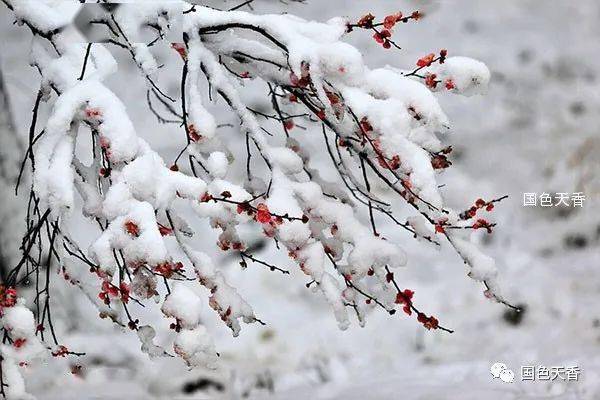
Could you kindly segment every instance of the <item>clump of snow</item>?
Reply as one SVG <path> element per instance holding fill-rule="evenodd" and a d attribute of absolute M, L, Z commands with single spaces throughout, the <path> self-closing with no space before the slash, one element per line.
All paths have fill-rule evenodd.
<path fill-rule="evenodd" d="M 58 0 L 48 0 L 44 1 L 30 0 L 20 0 L 11 2 L 13 10 L 18 21 L 25 21 L 31 24 L 37 29 L 42 32 L 51 32 L 70 24 L 80 9 L 81 5 L 75 2 L 66 2 Z"/>
<path fill-rule="evenodd" d="M 135 57 L 135 60 L 143 71 L 150 75 L 154 74 L 158 69 L 158 65 L 155 59 L 150 52 L 149 48 L 145 44 L 139 43 L 133 43 L 132 46 Z"/>
<path fill-rule="evenodd" d="M 4 307 L 0 316 L 0 325 L 4 330 L 6 338 L 10 338 L 11 346 L 5 339 L 0 346 L 0 353 L 2 356 L 2 364 L 3 384 L 7 385 L 5 389 L 7 394 L 8 398 L 21 399 L 29 399 L 33 397 L 25 392 L 24 380 L 19 370 L 20 366 L 40 360 L 46 357 L 46 350 L 41 342 L 36 335 L 36 327 L 33 313 L 25 306 L 25 300 L 22 298 L 18 298 L 16 304 L 10 307 Z"/>
<path fill-rule="evenodd" d="M 33 313 L 21 303 L 16 306 L 5 309 L 2 316 L 2 321 L 3 327 L 9 331 L 11 335 L 17 338 L 22 337 L 26 338 L 32 335 L 35 331 L 35 326 Z"/>
<path fill-rule="evenodd" d="M 190 289 L 183 284 L 180 283 L 173 286 L 171 293 L 166 298 L 161 308 L 162 312 L 168 317 L 172 317 L 176 319 L 181 326 L 186 329 L 192 329 L 198 326 L 200 322 L 201 316 L 202 303 L 199 297 Z"/>
<path fill-rule="evenodd" d="M 209 301 L 209 305 L 218 313 L 220 317 L 231 329 L 234 336 L 238 336 L 241 328 L 239 321 L 240 319 L 247 323 L 255 322 L 256 320 L 252 308 L 226 280 L 224 276 L 216 267 L 208 255 L 195 251 L 190 246 L 184 246 L 184 250 L 191 261 L 194 267 L 198 279 L 203 286 L 210 290 L 211 294 Z"/>
<path fill-rule="evenodd" d="M 431 70 L 443 81 L 451 80 L 455 87 L 454 91 L 465 96 L 469 96 L 487 93 L 490 76 L 490 72 L 488 68 L 483 62 L 467 57 L 458 56 L 447 58 L 444 63 L 436 66 Z"/>
<path fill-rule="evenodd" d="M 141 343 L 142 343 L 141 350 L 145 353 L 149 355 L 150 357 L 165 356 L 166 354 L 165 350 L 159 346 L 154 344 L 154 339 L 156 335 L 155 329 L 148 325 L 138 327 L 137 333 Z"/>
<path fill-rule="evenodd" d="M 280 168 L 285 172 L 291 174 L 297 173 L 301 171 L 303 165 L 302 161 L 299 156 L 290 149 L 281 147 L 283 148 L 270 148 L 265 150 L 265 155 L 271 163 Z"/>
<path fill-rule="evenodd" d="M 476 281 L 485 282 L 487 289 L 487 296 L 502 302 L 503 299 L 497 279 L 498 272 L 496 267 L 495 260 L 481 251 L 472 243 L 468 240 L 462 238 L 457 235 L 449 235 L 449 239 L 457 251 L 465 261 L 468 268 L 468 276 Z"/>
<path fill-rule="evenodd" d="M 203 366 L 211 369 L 215 369 L 218 356 L 212 339 L 208 333 L 205 327 L 200 325 L 191 330 L 183 329 L 178 333 L 174 343 L 175 352 L 184 359 L 188 366 L 193 367 Z"/>
<path fill-rule="evenodd" d="M 19 370 L 18 364 L 12 359 L 5 355 L 4 354 L 2 360 L 0 361 L 2 369 L 4 383 L 8 386 L 4 388 L 7 399 L 29 400 L 35 400 L 34 396 L 26 392 L 25 381 Z"/>
<path fill-rule="evenodd" d="M 212 176 L 216 178 L 220 179 L 224 178 L 227 172 L 229 163 L 227 157 L 223 152 L 216 151 L 211 153 L 207 160 L 206 167 Z"/>
<path fill-rule="evenodd" d="M 57 100 L 47 124 L 44 136 L 40 139 L 37 150 L 37 167 L 34 176 L 34 189 L 43 202 L 47 202 L 54 211 L 60 213 L 71 208 L 73 204 L 73 173 L 71 165 L 73 160 L 74 146 L 74 140 L 77 130 L 73 128 L 72 123 L 86 118 L 86 109 L 89 116 L 91 109 L 96 116 L 91 123 L 95 123 L 101 141 L 107 150 L 110 159 L 116 163 L 120 162 L 129 161 L 135 157 L 139 149 L 137 137 L 123 105 L 110 90 L 98 82 L 90 81 L 84 81 L 63 93 Z"/>

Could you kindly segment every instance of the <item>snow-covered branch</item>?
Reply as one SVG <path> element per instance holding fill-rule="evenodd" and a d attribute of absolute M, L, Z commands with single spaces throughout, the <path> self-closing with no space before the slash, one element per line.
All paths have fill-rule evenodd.
<path fill-rule="evenodd" d="M 199 250 L 182 205 L 219 231 L 219 251 L 240 253 L 243 266 L 248 260 L 281 272 L 289 272 L 251 255 L 240 231 L 247 224 L 261 227 L 265 237 L 284 248 L 309 280 L 306 286 L 321 294 L 331 308 L 341 330 L 350 327 L 350 310 L 363 325 L 370 310 L 378 307 L 393 315 L 398 306 L 428 329 L 450 330 L 416 308 L 413 290 L 400 288 L 397 268 L 407 264 L 405 252 L 376 226 L 380 217 L 389 219 L 412 236 L 439 247 L 445 238 L 469 267 L 468 276 L 484 284 L 486 297 L 508 304 L 500 293 L 494 261 L 467 239 L 471 230 L 495 227 L 480 214 L 491 212 L 498 200 L 479 200 L 463 213 L 448 208 L 439 189 L 438 174 L 450 166 L 451 147 L 441 143 L 450 125 L 433 92 L 443 91 L 465 95 L 484 93 L 491 75 L 484 63 L 465 57 L 448 57 L 446 49 L 424 56 L 410 69 L 368 68 L 359 50 L 342 40 L 356 29 L 374 30 L 374 39 L 385 48 L 400 48 L 391 37 L 400 24 L 419 19 L 421 14 L 392 14 L 379 23 L 369 14 L 357 22 L 337 17 L 323 24 L 288 15 L 258 15 L 240 10 L 226 11 L 180 2 L 125 4 L 107 8 L 95 22 L 106 26 L 109 42 L 88 44 L 69 23 L 80 5 L 64 1 L 59 5 L 2 0 L 33 33 L 32 64 L 41 72 L 40 101 L 53 104 L 42 133 L 31 135 L 28 154 L 33 180 L 29 197 L 27 232 L 23 240 L 23 257 L 10 274 L 2 292 L 4 340 L 2 374 L 12 391 L 20 391 L 20 376 L 15 373 L 24 347 L 42 348 L 44 326 L 50 326 L 56 347 L 60 344 L 51 325 L 49 277 L 35 304 L 45 301 L 43 312 L 33 317 L 13 291 L 23 277 L 38 273 L 43 255 L 55 261 L 65 280 L 79 287 L 97 306 L 102 316 L 138 332 L 143 352 L 162 357 L 170 352 L 154 344 L 157 326 L 141 325 L 132 305 L 150 305 L 155 298 L 177 334 L 172 348 L 189 366 L 214 365 L 218 354 L 200 316 L 202 286 L 207 290 L 208 304 L 237 337 L 241 323 L 262 322 L 208 254 Z M 103 81 L 118 70 L 110 49 L 126 52 L 137 66 L 147 87 L 149 111 L 161 122 L 179 123 L 187 144 L 174 162 L 167 162 L 137 133 L 124 105 Z M 220 135 L 217 118 L 208 111 L 220 98 L 239 120 L 238 141 L 248 157 L 237 160 Z M 181 59 L 180 94 L 173 97 L 160 87 L 161 70 L 151 51 L 160 45 L 173 47 L 172 56 Z M 330 181 L 312 163 L 311 149 L 290 133 L 299 126 L 314 128 L 339 180 Z M 94 220 L 99 229 L 89 249 L 83 250 L 64 222 L 77 213 Z M 244 101 L 245 83 L 264 86 L 271 107 L 257 110 Z M 75 150 L 84 130 L 92 141 L 91 162 L 84 162 Z M 167 43 L 164 38 L 180 18 L 183 29 L 182 42 Z M 150 26 L 159 33 L 151 43 L 135 43 L 141 29 Z M 231 172 L 233 164 L 245 165 L 246 178 L 238 179 Z M 414 215 L 399 217 L 399 203 L 409 204 Z M 204 79 L 210 93 L 203 93 Z"/>

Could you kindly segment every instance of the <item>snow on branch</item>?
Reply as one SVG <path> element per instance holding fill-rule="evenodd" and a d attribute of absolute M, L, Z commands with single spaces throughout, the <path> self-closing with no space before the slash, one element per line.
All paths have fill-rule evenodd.
<path fill-rule="evenodd" d="M 390 15 L 379 23 L 370 13 L 356 22 L 337 17 L 323 24 L 289 15 L 258 15 L 238 10 L 226 11 L 179 2 L 109 6 L 96 22 L 106 26 L 109 42 L 83 45 L 79 33 L 68 27 L 75 5 L 48 3 L 38 10 L 37 3 L 2 0 L 33 33 L 32 64 L 41 72 L 41 100 L 53 103 L 43 131 L 30 140 L 32 180 L 23 257 L 2 287 L 3 327 L 13 348 L 20 338 L 38 347 L 44 342 L 43 326 L 51 323 L 50 311 L 43 311 L 39 344 L 31 318 L 13 290 L 25 273 L 41 266 L 36 260 L 43 253 L 56 260 L 65 280 L 79 287 L 104 316 L 137 332 L 144 352 L 158 357 L 170 354 L 152 342 L 158 328 L 142 324 L 133 314 L 134 305 L 157 303 L 177 334 L 172 350 L 190 366 L 215 365 L 218 353 L 200 319 L 201 293 L 208 294 L 208 304 L 237 337 L 242 323 L 263 323 L 206 252 L 200 251 L 180 206 L 187 206 L 219 232 L 218 251 L 238 253 L 243 267 L 248 260 L 274 271 L 289 272 L 252 255 L 239 230 L 246 225 L 259 225 L 266 237 L 285 250 L 309 280 L 306 286 L 321 294 L 332 309 L 341 330 L 349 327 L 352 312 L 362 326 L 373 307 L 394 315 L 397 306 L 428 329 L 450 330 L 416 308 L 413 290 L 400 288 L 397 269 L 406 264 L 406 255 L 399 245 L 387 239 L 376 224 L 384 217 L 416 238 L 439 246 L 444 237 L 469 267 L 468 276 L 484 284 L 486 297 L 508 304 L 500 293 L 494 261 L 469 241 L 467 234 L 482 227 L 490 233 L 495 225 L 481 216 L 502 199 L 478 200 L 463 213 L 447 208 L 436 177 L 451 165 L 451 147 L 443 145 L 441 137 L 451 126 L 433 93 L 441 91 L 466 95 L 485 93 L 490 74 L 484 63 L 464 57 L 448 57 L 446 49 L 422 57 L 412 69 L 367 68 L 360 51 L 342 40 L 354 31 L 372 29 L 374 40 L 385 48 L 400 47 L 391 37 L 398 24 L 420 19 L 420 13 Z M 166 162 L 137 133 L 124 104 L 102 81 L 118 70 L 110 50 L 126 52 L 139 69 L 147 88 L 149 111 L 163 121 L 151 99 L 178 124 L 187 143 L 173 163 Z M 208 112 L 210 100 L 230 109 L 240 120 L 238 144 L 246 150 L 246 160 L 238 160 L 220 137 L 217 118 Z M 152 52 L 159 45 L 169 46 L 182 65 L 179 97 L 170 95 L 158 85 L 161 72 Z M 314 129 L 340 181 L 327 181 L 311 163 L 313 156 L 304 141 L 289 134 L 300 126 Z M 79 212 L 99 226 L 89 250 L 82 249 L 64 222 Z M 18 350 L 3 356 L 2 375 L 13 391 L 22 384 L 14 366 L 21 360 Z M 246 81 L 264 87 L 271 107 L 257 110 L 245 102 Z M 74 152 L 83 129 L 92 140 L 92 163 L 84 163 Z M 148 25 L 158 32 L 151 43 L 136 43 L 140 30 Z M 167 43 L 165 39 L 181 18 L 182 42 Z M 415 211 L 403 222 L 396 207 L 402 201 Z M 246 167 L 246 179 L 234 176 L 231 166 L 236 163 Z M 19 312 L 26 327 L 18 331 L 10 316 Z M 205 79 L 210 93 L 201 92 Z"/>

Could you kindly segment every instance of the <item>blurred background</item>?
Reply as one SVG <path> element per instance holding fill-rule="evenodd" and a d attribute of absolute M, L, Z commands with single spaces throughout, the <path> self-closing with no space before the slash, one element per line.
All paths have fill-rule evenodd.
<path fill-rule="evenodd" d="M 453 125 L 443 142 L 453 146 L 452 167 L 442 174 L 443 193 L 449 206 L 462 210 L 480 196 L 486 199 L 509 195 L 493 212 L 498 225 L 493 235 L 476 232 L 475 239 L 498 263 L 505 297 L 525 310 L 519 314 L 483 298 L 482 287 L 467 278 L 460 258 L 444 245 L 439 252 L 390 226 L 380 225 L 386 236 L 400 244 L 409 254 L 409 266 L 396 273 L 403 286 L 415 290 L 415 302 L 456 332 L 426 331 L 414 319 L 371 313 L 364 329 L 355 324 L 347 331 L 339 331 L 328 305 L 304 286 L 302 275 L 282 276 L 257 268 L 239 269 L 238 259 L 219 256 L 205 224 L 199 223 L 196 230 L 209 238 L 204 245 L 267 326 L 246 325 L 236 339 L 206 305 L 203 320 L 216 341 L 222 365 L 217 371 L 187 370 L 180 359 L 150 360 L 140 352 L 138 338 L 97 317 L 97 312 L 71 287 L 61 289 L 53 311 L 66 345 L 88 354 L 79 360 L 61 360 L 60 366 L 27 371 L 30 391 L 43 399 L 123 398 L 264 399 L 462 399 L 600 399 L 600 127 L 600 3 L 594 0 L 424 1 L 387 1 L 307 0 L 303 2 L 256 0 L 251 5 L 259 13 L 289 13 L 321 22 L 338 15 L 356 20 L 369 11 L 379 18 L 394 12 L 420 10 L 426 15 L 420 22 L 397 25 L 394 38 L 403 50 L 380 48 L 368 32 L 354 31 L 346 40 L 360 49 L 370 67 L 387 65 L 408 69 L 423 55 L 446 48 L 449 54 L 469 56 L 485 62 L 493 74 L 488 95 L 466 98 L 440 93 L 438 99 Z M 22 228 L 18 210 L 23 204 L 13 200 L 11 169 L 4 166 L 20 159 L 5 149 L 19 147 L 18 137 L 26 138 L 39 81 L 38 72 L 28 66 L 30 32 L 17 25 L 4 5 L 0 9 L 0 66 L 2 74 L 0 122 L 1 190 L 0 252 L 5 266 L 10 264 Z M 121 71 L 108 80 L 109 86 L 122 99 L 139 134 L 166 158 L 172 160 L 186 140 L 176 128 L 158 125 L 146 109 L 144 82 L 126 54 L 114 49 Z M 582 207 L 523 207 L 523 193 L 584 192 L 586 199 Z M 577 366 L 582 370 L 578 381 L 521 381 L 521 366 Z M 165 67 L 160 76 L 161 86 L 171 93 L 178 93 L 180 64 L 170 51 L 156 54 Z M 516 373 L 515 383 L 508 384 L 491 378 L 490 365 L 502 361 Z M 73 219 L 71 229 L 92 240 L 91 223 Z M 238 123 L 219 103 L 212 108 L 220 124 Z M 277 257 L 281 266 L 292 267 L 286 255 L 275 255 L 269 245 L 258 253 L 263 259 Z M 259 86 L 245 100 L 258 107 L 269 101 Z M 296 132 L 316 154 L 323 151 L 318 140 L 310 141 L 310 131 Z M 234 144 L 239 138 L 233 128 L 224 128 L 223 135 Z M 235 6 L 235 1 L 212 1 L 212 5 L 223 8 Z M 162 324 L 169 324 L 158 314 L 147 316 Z M 325 154 L 314 163 L 328 168 Z M 69 374 L 69 368 L 81 366 L 80 374 Z M 42 107 L 40 123 L 49 109 Z"/>

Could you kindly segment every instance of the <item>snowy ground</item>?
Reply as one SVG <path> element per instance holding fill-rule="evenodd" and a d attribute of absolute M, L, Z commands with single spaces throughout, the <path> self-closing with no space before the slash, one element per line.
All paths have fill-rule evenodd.
<path fill-rule="evenodd" d="M 520 323 L 513 325 L 503 317 L 507 309 L 484 299 L 481 287 L 466 278 L 459 257 L 446 247 L 440 252 L 384 225 L 386 235 L 397 240 L 409 254 L 409 266 L 398 273 L 404 286 L 416 290 L 415 300 L 456 333 L 426 332 L 413 319 L 372 313 L 364 329 L 355 324 L 347 331 L 339 332 L 329 308 L 306 288 L 301 273 L 283 276 L 255 268 L 241 271 L 235 259 L 221 259 L 223 268 L 267 326 L 245 326 L 240 337 L 235 339 L 206 306 L 202 317 L 215 337 L 223 365 L 218 372 L 187 371 L 179 360 L 152 362 L 134 351 L 140 344 L 134 336 L 113 329 L 108 322 L 84 316 L 93 310 L 85 304 L 63 304 L 71 320 L 81 318 L 83 322 L 64 326 L 68 346 L 92 355 L 85 362 L 85 380 L 57 370 L 32 372 L 28 382 L 33 393 L 44 399 L 121 398 L 238 398 L 247 394 L 253 399 L 464 399 L 600 399 L 600 213 L 598 180 L 585 184 L 581 171 L 600 172 L 599 92 L 600 6 L 596 1 L 517 1 L 489 2 L 469 1 L 418 2 L 428 16 L 419 23 L 399 27 L 398 39 L 404 51 L 382 50 L 367 33 L 355 32 L 349 41 L 365 50 L 370 65 L 407 66 L 428 51 L 446 47 L 452 55 L 468 55 L 485 61 L 494 75 L 488 96 L 471 98 L 443 97 L 441 101 L 454 126 L 448 140 L 460 155 L 443 179 L 450 206 L 461 207 L 479 197 L 510 195 L 494 212 L 499 226 L 491 239 L 481 237 L 485 250 L 497 259 L 508 299 L 527 306 Z M 0 8 L 1 58 L 18 128 L 25 134 L 37 84 L 36 72 L 26 67 L 28 32 L 12 24 L 6 8 Z M 368 2 L 335 0 L 285 6 L 280 2 L 256 0 L 257 11 L 285 11 L 321 21 L 340 14 L 356 18 L 368 11 L 381 16 L 399 8 L 409 12 L 415 5 L 381 0 Z M 161 143 L 163 155 L 175 154 L 181 143 L 164 144 L 168 129 L 156 130 L 146 116 L 142 92 L 114 80 L 111 86 L 127 105 L 138 130 L 152 143 Z M 589 198 L 581 212 L 522 207 L 522 192 L 574 192 L 582 188 Z M 582 371 L 578 382 L 521 382 L 521 365 L 579 366 Z M 496 361 L 504 362 L 515 371 L 516 379 L 511 385 L 492 378 L 488 369 Z M 187 396 L 181 389 L 195 380 L 200 388 Z M 278 255 L 282 265 L 291 265 L 284 255 Z M 223 123 L 233 117 L 221 114 Z M 130 80 L 141 79 L 131 72 Z"/>

